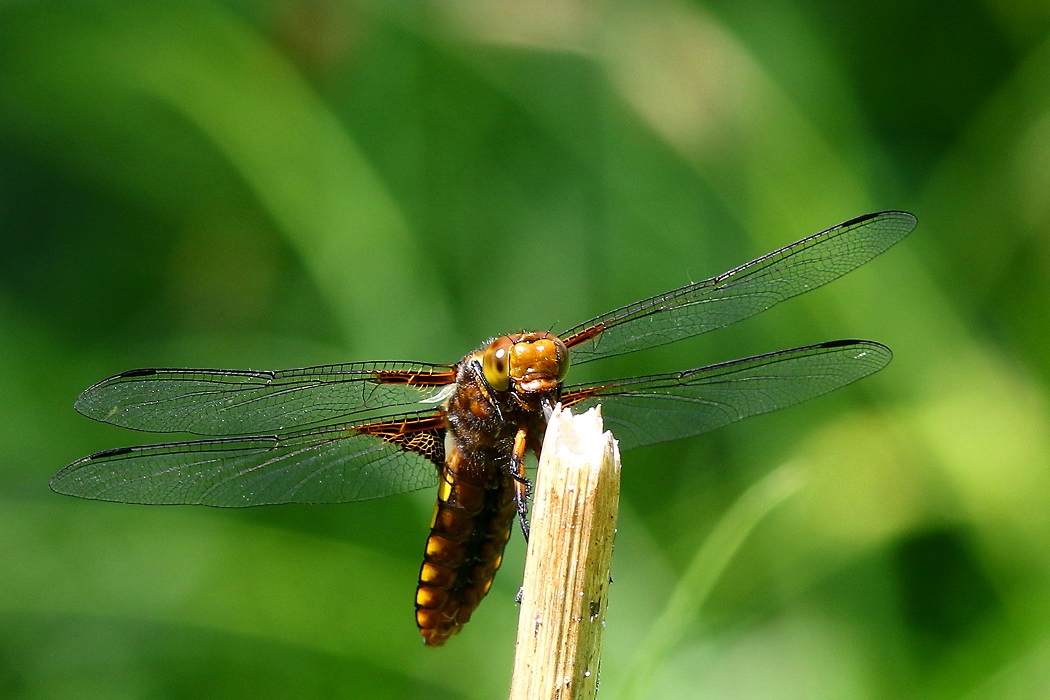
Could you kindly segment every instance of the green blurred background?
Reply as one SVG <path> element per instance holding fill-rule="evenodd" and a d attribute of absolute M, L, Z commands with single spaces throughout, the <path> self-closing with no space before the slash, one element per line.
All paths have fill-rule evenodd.
<path fill-rule="evenodd" d="M 493 698 L 507 694 L 524 546 L 516 535 L 495 588 L 461 636 L 439 651 L 423 648 L 413 621 L 412 596 L 434 495 L 428 492 L 355 505 L 232 510 L 144 507 L 76 501 L 46 489 L 52 472 L 86 453 L 150 438 L 82 419 L 71 407 L 78 392 L 104 376 L 139 366 L 280 367 L 383 358 L 452 362 L 491 335 L 527 327 L 561 329 L 616 306 L 713 274 L 842 220 L 880 208 L 905 208 L 919 215 L 918 231 L 886 255 L 834 284 L 713 336 L 597 364 L 603 377 L 676 369 L 834 338 L 866 337 L 890 344 L 897 358 L 882 374 L 812 403 L 694 439 L 628 452 L 600 689 L 602 698 L 1050 698 L 1050 471 L 1047 400 L 1050 365 L 1050 5 L 1044 2 L 638 2 L 231 0 L 227 2 L 14 2 L 0 9 L 0 693 L 5 698 L 244 697 Z"/>

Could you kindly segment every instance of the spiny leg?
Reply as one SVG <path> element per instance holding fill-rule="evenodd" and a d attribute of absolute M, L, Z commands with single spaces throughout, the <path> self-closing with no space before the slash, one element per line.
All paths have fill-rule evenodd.
<path fill-rule="evenodd" d="M 527 444 L 527 428 L 522 424 L 518 429 L 514 439 L 509 471 L 514 481 L 515 499 L 520 525 L 527 543 L 529 535 L 528 512 L 528 500 L 531 494 L 531 484 L 525 474 L 525 455 Z"/>

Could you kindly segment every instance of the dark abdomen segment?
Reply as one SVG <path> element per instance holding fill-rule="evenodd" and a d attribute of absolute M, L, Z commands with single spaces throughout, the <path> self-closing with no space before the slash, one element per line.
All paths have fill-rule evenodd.
<path fill-rule="evenodd" d="M 416 621 L 427 646 L 440 646 L 460 630 L 489 590 L 500 564 L 516 513 L 513 482 L 505 471 L 498 469 L 470 469 L 455 450 L 442 468 L 437 501 L 420 573 L 416 596 Z"/>

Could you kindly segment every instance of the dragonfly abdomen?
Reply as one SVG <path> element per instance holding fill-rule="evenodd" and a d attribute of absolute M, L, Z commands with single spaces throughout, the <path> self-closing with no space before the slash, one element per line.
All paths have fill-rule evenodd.
<path fill-rule="evenodd" d="M 460 630 L 489 590 L 500 565 L 516 513 L 513 482 L 507 472 L 489 473 L 485 470 L 466 469 L 458 451 L 453 451 L 446 465 L 442 466 L 439 491 L 419 577 L 416 595 L 416 620 L 427 646 L 440 646 Z"/>

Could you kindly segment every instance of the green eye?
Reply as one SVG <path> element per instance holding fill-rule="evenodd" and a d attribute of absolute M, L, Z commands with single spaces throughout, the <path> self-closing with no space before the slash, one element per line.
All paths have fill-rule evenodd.
<path fill-rule="evenodd" d="M 570 363 L 568 350 L 563 341 L 559 338 L 551 336 L 556 347 L 558 367 L 558 382 L 564 380 L 568 372 Z"/>
<path fill-rule="evenodd" d="M 492 342 L 483 354 L 482 363 L 483 374 L 488 384 L 496 391 L 505 391 L 509 389 L 510 383 L 510 350 L 514 344 L 508 336 L 502 336 Z"/>

